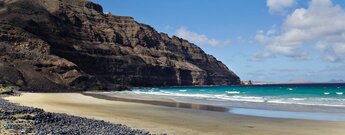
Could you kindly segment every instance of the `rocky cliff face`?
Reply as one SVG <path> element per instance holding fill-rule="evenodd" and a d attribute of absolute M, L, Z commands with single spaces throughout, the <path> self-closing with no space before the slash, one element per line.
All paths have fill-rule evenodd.
<path fill-rule="evenodd" d="M 212 56 L 207 54 L 195 45 L 175 36 L 171 38 L 166 34 L 157 32 L 150 26 L 136 22 L 132 17 L 118 16 L 104 14 L 100 5 L 84 0 L 0 0 L 0 81 L 19 85 L 28 90 L 58 90 L 113 89 L 119 86 L 174 86 L 197 85 L 229 85 L 240 84 L 240 79 L 223 64 Z"/>

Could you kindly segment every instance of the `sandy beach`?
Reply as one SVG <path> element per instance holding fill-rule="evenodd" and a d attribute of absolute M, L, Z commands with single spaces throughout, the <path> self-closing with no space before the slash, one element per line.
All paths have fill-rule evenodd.
<path fill-rule="evenodd" d="M 153 133 L 164 133 L 176 135 L 191 134 L 204 134 L 227 135 L 231 134 L 242 135 L 291 135 L 324 135 L 328 134 L 337 135 L 343 135 L 345 132 L 345 122 L 331 122 L 323 121 L 301 120 L 287 119 L 269 118 L 245 116 L 237 115 L 221 112 L 201 110 L 170 107 L 146 104 L 130 102 L 115 101 L 88 96 L 78 93 L 22 93 L 22 96 L 17 96 L 7 97 L 6 99 L 10 101 L 21 105 L 41 108 L 48 112 L 65 113 L 72 115 L 108 121 L 115 123 L 119 123 L 127 125 L 133 128 L 145 129 Z"/>

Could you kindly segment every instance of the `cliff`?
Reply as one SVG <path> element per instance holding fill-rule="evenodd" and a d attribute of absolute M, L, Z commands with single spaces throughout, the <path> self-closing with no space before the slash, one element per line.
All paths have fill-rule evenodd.
<path fill-rule="evenodd" d="M 14 84 L 20 86 L 25 90 L 45 90 L 49 91 L 60 90 L 116 89 L 120 86 L 177 86 L 200 85 L 233 85 L 240 84 L 240 79 L 222 63 L 212 56 L 207 54 L 196 45 L 175 36 L 171 38 L 166 34 L 157 32 L 150 26 L 136 22 L 132 17 L 118 16 L 104 14 L 100 5 L 84 0 L 0 0 L 0 82 Z"/>

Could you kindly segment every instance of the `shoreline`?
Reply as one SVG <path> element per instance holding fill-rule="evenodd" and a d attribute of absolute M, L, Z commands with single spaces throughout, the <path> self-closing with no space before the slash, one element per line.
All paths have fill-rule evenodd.
<path fill-rule="evenodd" d="M 127 98 L 112 96 L 105 95 L 103 94 L 99 94 L 91 92 L 84 92 L 83 95 L 106 100 L 113 101 L 127 102 L 134 103 L 138 103 L 145 104 L 162 106 L 179 108 L 190 109 L 203 110 L 208 111 L 223 112 L 227 112 L 231 109 L 225 107 L 210 105 L 201 104 L 189 103 L 180 102 L 164 100 L 144 100 L 136 98 Z"/>
<path fill-rule="evenodd" d="M 123 93 L 101 92 L 84 92 L 83 95 L 90 96 L 96 98 L 114 101 L 128 102 L 162 106 L 179 108 L 200 110 L 209 111 L 221 112 L 231 114 L 251 116 L 273 118 L 296 119 L 308 120 L 325 121 L 334 121 L 345 122 L 345 107 L 322 106 L 312 105 L 288 104 L 268 103 L 247 102 L 239 101 L 227 101 L 227 105 L 213 104 L 208 102 L 206 103 L 201 100 L 190 99 L 178 97 L 171 96 L 153 95 L 147 94 Z"/>
<path fill-rule="evenodd" d="M 269 118 L 228 114 L 221 112 L 208 111 L 169 107 L 145 104 L 105 100 L 83 95 L 79 93 L 22 93 L 22 95 L 18 97 L 10 97 L 6 98 L 11 102 L 23 105 L 41 108 L 48 112 L 65 113 L 71 115 L 107 121 L 114 123 L 120 123 L 135 129 L 144 129 L 150 133 L 185 134 L 204 134 L 225 135 L 229 134 L 246 135 L 273 135 L 280 134 L 285 135 L 289 134 L 300 135 L 322 135 L 331 133 L 334 135 L 342 135 L 345 131 L 345 122 L 340 122 L 318 121 L 289 119 Z"/>

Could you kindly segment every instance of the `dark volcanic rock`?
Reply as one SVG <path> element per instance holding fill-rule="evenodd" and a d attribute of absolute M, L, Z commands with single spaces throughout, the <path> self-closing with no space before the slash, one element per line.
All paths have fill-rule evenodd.
<path fill-rule="evenodd" d="M 72 90 L 99 89 L 112 89 L 124 86 L 174 86 L 197 85 L 229 85 L 240 84 L 240 79 L 223 64 L 212 56 L 207 54 L 195 45 L 175 36 L 171 38 L 166 34 L 157 32 L 150 26 L 136 22 L 132 17 L 116 16 L 108 14 L 103 14 L 103 10 L 100 5 L 84 0 L 0 0 L 0 62 L 4 65 L 11 65 L 16 78 L 23 81 L 24 88 L 31 90 L 55 90 L 68 89 Z"/>
<path fill-rule="evenodd" d="M 16 135 L 23 134 L 46 135 L 150 135 L 152 134 L 144 130 L 133 129 L 125 125 L 119 124 L 114 124 L 107 122 L 99 120 L 90 119 L 63 114 L 46 112 L 41 109 L 23 106 L 19 106 L 12 103 L 7 102 L 6 100 L 2 99 L 0 94 L 0 123 L 6 123 L 0 125 L 0 134 L 10 134 Z"/>

